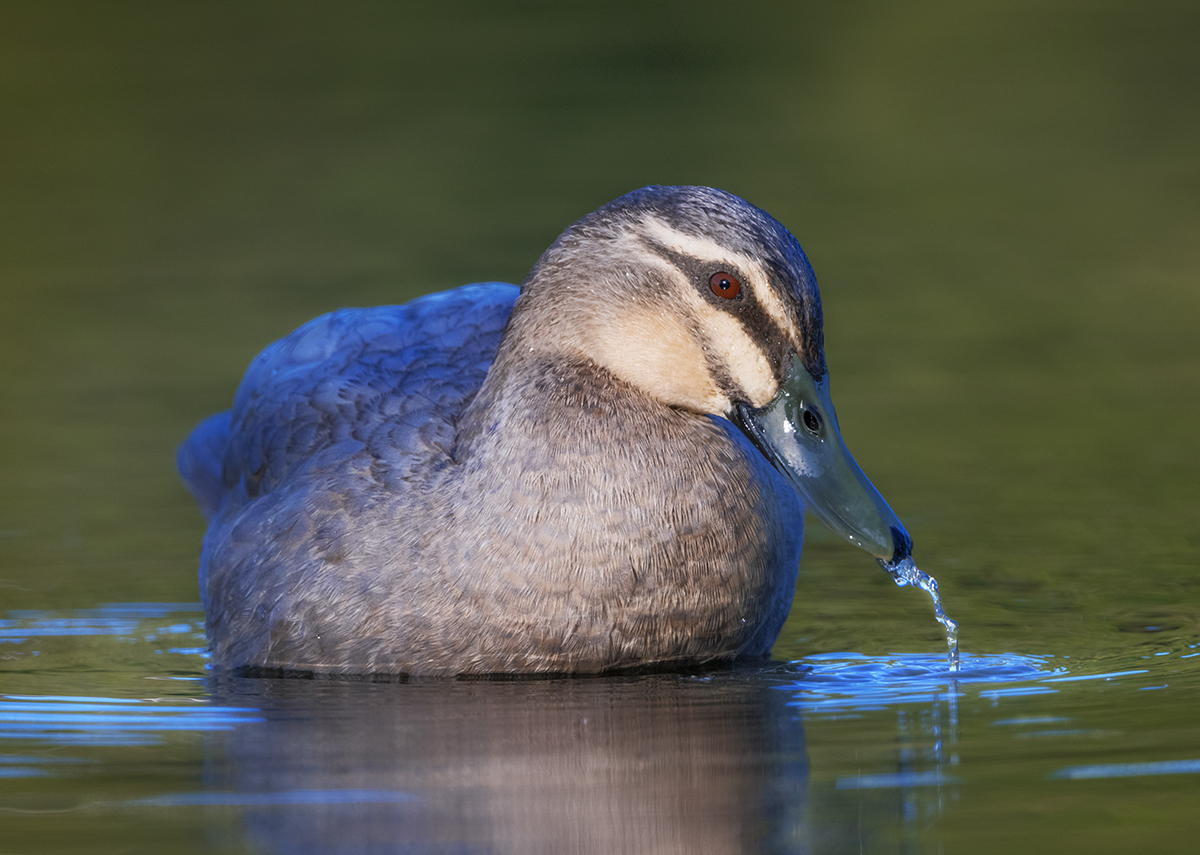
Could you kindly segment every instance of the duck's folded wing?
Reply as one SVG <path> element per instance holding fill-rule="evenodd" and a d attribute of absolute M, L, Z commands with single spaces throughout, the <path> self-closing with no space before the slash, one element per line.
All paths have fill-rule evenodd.
<path fill-rule="evenodd" d="M 519 289 L 503 283 L 484 283 L 426 296 L 401 306 L 340 310 L 317 318 L 264 350 L 251 364 L 237 392 L 232 411 L 214 416 L 201 423 L 182 445 L 177 456 L 181 473 L 208 518 L 214 516 L 227 500 L 242 501 L 275 489 L 301 470 L 330 465 L 361 452 L 369 453 L 386 470 L 398 473 L 450 452 L 457 417 L 479 388 L 492 361 Z"/>

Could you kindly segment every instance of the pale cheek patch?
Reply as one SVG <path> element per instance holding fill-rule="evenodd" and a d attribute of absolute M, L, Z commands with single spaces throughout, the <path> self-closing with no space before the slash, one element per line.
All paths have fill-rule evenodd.
<path fill-rule="evenodd" d="M 609 323 L 593 329 L 588 351 L 594 359 L 625 381 L 667 404 L 705 413 L 726 414 L 730 408 L 730 401 L 718 388 L 709 372 L 703 351 L 690 332 L 676 317 L 666 313 L 650 311 L 630 311 Z"/>

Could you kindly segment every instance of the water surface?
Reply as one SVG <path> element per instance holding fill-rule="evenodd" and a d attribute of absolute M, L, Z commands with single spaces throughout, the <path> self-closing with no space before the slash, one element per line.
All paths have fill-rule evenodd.
<path fill-rule="evenodd" d="M 142 839 L 176 852 L 347 851 L 1191 852 L 1200 786 L 1200 494 L 1200 336 L 1200 210 L 1199 11 L 1188 3 L 867 2 L 856 4 L 445 4 L 436 8 L 128 3 L 112 7 L 54 0 L 0 8 L 0 400 L 0 837 L 9 852 L 127 852 Z M 720 185 L 768 210 L 797 233 L 821 281 L 833 395 L 848 447 L 914 535 L 916 564 L 936 579 L 946 611 L 960 623 L 961 672 L 945 669 L 945 634 L 921 591 L 898 587 L 868 558 L 810 523 L 795 604 L 769 667 L 745 671 L 560 682 L 367 685 L 215 680 L 206 668 L 195 572 L 202 522 L 173 472 L 174 447 L 194 423 L 229 404 L 241 370 L 261 347 L 313 316 L 340 306 L 388 303 L 479 279 L 519 280 L 565 224 L 648 182 Z"/>
<path fill-rule="evenodd" d="M 0 698 L 0 803 L 8 839 L 53 852 L 88 838 L 93 851 L 124 851 L 133 828 L 156 827 L 181 851 L 750 852 L 905 851 L 930 845 L 1002 851 L 1024 839 L 1011 806 L 1039 825 L 1045 846 L 1066 851 L 1110 851 L 1153 844 L 1157 851 L 1184 851 L 1185 837 L 1161 821 L 1186 804 L 1200 774 L 1200 740 L 1193 728 L 1166 727 L 1172 706 L 1193 704 L 1200 694 L 1200 644 L 1135 658 L 1078 660 L 1050 655 L 964 654 L 959 672 L 950 672 L 944 654 L 814 654 L 789 662 L 719 671 L 598 678 L 497 681 L 416 680 L 403 683 L 216 678 L 205 669 L 201 614 L 185 604 L 118 604 L 74 614 L 23 613 L 3 621 L 1 636 L 25 665 L 6 671 L 16 691 Z M 64 637 L 72 645 L 127 647 L 140 664 L 100 695 L 96 668 L 64 673 L 40 654 Z M 1097 821 L 1096 799 L 1112 813 Z"/>

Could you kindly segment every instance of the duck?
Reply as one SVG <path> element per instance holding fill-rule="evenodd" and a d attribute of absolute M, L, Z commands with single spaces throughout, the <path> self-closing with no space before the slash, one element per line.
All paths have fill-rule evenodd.
<path fill-rule="evenodd" d="M 318 317 L 262 351 L 250 364 L 228 410 L 202 421 L 178 448 L 177 467 L 208 522 L 200 553 L 200 588 L 213 667 L 245 674 L 436 676 L 578 674 L 693 667 L 767 658 L 793 604 L 807 507 L 828 527 L 890 568 L 909 557 L 912 538 L 844 446 L 829 391 L 820 297 L 813 269 L 795 237 L 771 215 L 729 192 L 698 186 L 648 186 L 629 193 L 574 222 L 546 250 L 520 286 L 488 281 L 420 297 L 400 306 L 343 309 Z"/>

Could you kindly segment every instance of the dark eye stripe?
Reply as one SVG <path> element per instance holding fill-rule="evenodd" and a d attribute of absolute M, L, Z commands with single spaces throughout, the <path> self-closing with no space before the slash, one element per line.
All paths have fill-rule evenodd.
<path fill-rule="evenodd" d="M 747 336 L 763 351 L 777 379 L 782 382 L 793 346 L 789 332 L 782 327 L 756 303 L 746 311 L 735 313 Z"/>
<path fill-rule="evenodd" d="M 747 285 L 745 277 L 726 268 L 713 273 L 714 261 L 686 255 L 652 241 L 643 240 L 643 245 L 651 252 L 669 262 L 698 288 L 702 288 L 710 305 L 735 317 L 742 326 L 748 338 L 761 349 L 778 381 L 783 381 L 794 347 L 791 332 L 780 325 L 761 305 L 756 298 L 755 288 Z M 714 354 L 719 360 L 710 356 L 708 368 L 718 386 L 734 399 L 744 399 L 744 394 L 724 366 L 725 354 Z M 721 275 L 736 278 L 738 282 L 738 300 L 721 297 L 712 281 Z M 794 298 L 775 290 L 784 307 L 794 305 Z M 705 342 L 710 353 L 713 342 L 700 330 L 694 330 L 699 340 Z M 812 350 L 812 342 L 801 340 L 806 351 Z M 802 334 L 807 331 L 805 321 L 801 317 Z"/>

